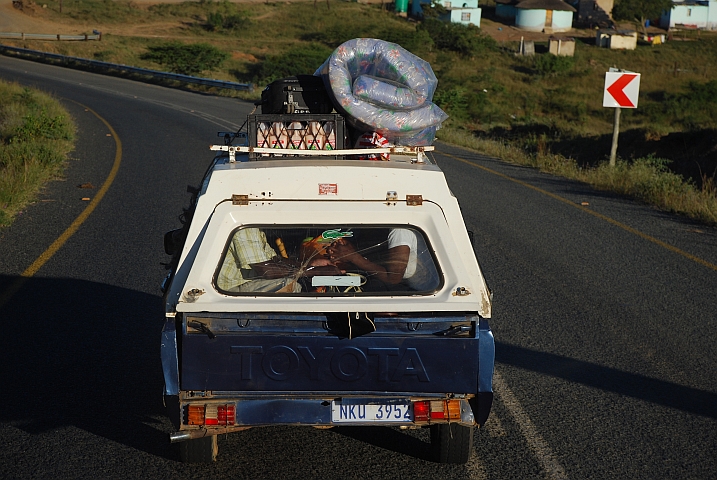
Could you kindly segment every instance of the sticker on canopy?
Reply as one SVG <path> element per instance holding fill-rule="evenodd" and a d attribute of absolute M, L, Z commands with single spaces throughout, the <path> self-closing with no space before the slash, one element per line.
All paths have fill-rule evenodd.
<path fill-rule="evenodd" d="M 333 229 L 324 231 L 321 235 L 322 242 L 329 241 L 331 242 L 343 238 L 353 237 L 353 232 L 349 231 L 342 232 L 341 229 Z"/>
<path fill-rule="evenodd" d="M 337 184 L 333 183 L 320 183 L 319 185 L 318 183 L 319 191 L 319 195 L 337 195 L 338 193 L 338 188 Z"/>

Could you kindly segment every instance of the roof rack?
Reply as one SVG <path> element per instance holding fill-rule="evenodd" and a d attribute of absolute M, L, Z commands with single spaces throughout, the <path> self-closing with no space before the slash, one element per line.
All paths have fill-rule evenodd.
<path fill-rule="evenodd" d="M 211 145 L 209 150 L 216 151 L 223 151 L 228 152 L 230 164 L 236 162 L 236 154 L 240 153 L 273 155 L 268 157 L 262 157 L 262 159 L 271 160 L 277 159 L 276 155 L 281 155 L 277 158 L 307 156 L 329 156 L 334 157 L 338 155 L 344 155 L 351 156 L 375 154 L 389 154 L 405 156 L 409 156 L 411 163 L 417 163 L 428 164 L 432 163 L 424 153 L 434 150 L 434 146 L 396 146 L 385 148 L 352 149 L 330 150 L 319 150 L 285 149 L 244 146 L 220 145 Z"/>

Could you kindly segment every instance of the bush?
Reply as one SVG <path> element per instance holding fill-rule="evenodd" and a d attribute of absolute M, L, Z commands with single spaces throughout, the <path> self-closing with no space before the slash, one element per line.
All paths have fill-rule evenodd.
<path fill-rule="evenodd" d="M 259 65 L 253 82 L 258 85 L 267 84 L 277 79 L 303 74 L 313 74 L 331 54 L 333 50 L 325 46 L 318 44 L 311 44 L 307 45 L 294 47 L 282 54 L 267 56 L 263 63 Z"/>
<path fill-rule="evenodd" d="M 42 109 L 38 111 L 32 111 L 26 114 L 23 118 L 20 126 L 7 134 L 3 140 L 6 144 L 46 140 L 71 140 L 71 133 L 70 120 L 64 115 L 52 116 L 45 110 Z"/>
<path fill-rule="evenodd" d="M 414 54 L 418 56 L 424 51 L 428 51 L 433 47 L 434 43 L 430 35 L 426 30 L 416 29 L 412 31 L 393 29 L 387 29 L 378 33 L 377 38 L 397 44 Z"/>
<path fill-rule="evenodd" d="M 468 120 L 468 110 L 469 104 L 465 88 L 458 86 L 454 86 L 446 89 L 438 88 L 434 95 L 433 101 L 437 105 L 454 119 L 457 120 Z"/>
<path fill-rule="evenodd" d="M 574 57 L 558 56 L 550 54 L 543 54 L 535 57 L 535 61 L 534 66 L 538 73 L 543 76 L 556 76 L 567 72 L 573 69 L 575 62 Z"/>
<path fill-rule="evenodd" d="M 664 92 L 655 96 L 658 101 L 644 106 L 644 113 L 648 118 L 659 119 L 662 123 L 682 125 L 686 130 L 697 130 L 705 128 L 714 128 L 717 124 L 717 79 L 703 83 L 692 81 L 688 82 L 682 92 Z"/>
<path fill-rule="evenodd" d="M 354 24 L 333 26 L 326 27 L 316 32 L 308 33 L 301 36 L 302 40 L 310 42 L 317 42 L 332 48 L 336 48 L 343 43 L 354 38 L 366 37 L 367 35 L 365 26 L 355 23 Z"/>
<path fill-rule="evenodd" d="M 202 43 L 194 44 L 183 44 L 176 41 L 157 46 L 149 47 L 149 51 L 139 57 L 144 60 L 148 60 L 166 66 L 170 72 L 187 75 L 196 75 L 204 71 L 212 70 L 220 67 L 229 56 L 229 54 L 218 49 L 211 45 Z"/>
<path fill-rule="evenodd" d="M 416 55 L 420 52 L 428 50 L 432 47 L 433 41 L 426 30 L 417 29 L 409 30 L 393 28 L 387 28 L 374 32 L 369 32 L 363 25 L 353 25 L 349 27 L 343 26 L 329 27 L 317 32 L 306 34 L 302 36 L 302 40 L 321 43 L 331 48 L 335 48 L 345 42 L 354 38 L 367 37 L 380 39 L 389 42 L 395 43 Z"/>
<path fill-rule="evenodd" d="M 223 14 L 219 12 L 208 13 L 206 28 L 211 31 L 218 31 L 222 30 L 232 32 L 237 29 L 245 26 L 250 22 L 248 18 L 240 14 Z"/>
<path fill-rule="evenodd" d="M 497 50 L 497 42 L 490 37 L 481 34 L 479 29 L 473 25 L 465 25 L 457 23 L 446 22 L 433 18 L 428 17 L 416 28 L 420 31 L 426 31 L 432 40 L 436 48 L 443 50 L 452 51 L 456 52 L 466 57 L 471 57 L 478 56 L 484 52 Z"/>

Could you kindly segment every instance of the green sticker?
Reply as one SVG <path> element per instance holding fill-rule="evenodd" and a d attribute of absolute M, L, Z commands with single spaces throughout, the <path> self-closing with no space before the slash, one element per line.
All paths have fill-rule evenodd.
<path fill-rule="evenodd" d="M 353 232 L 347 231 L 349 232 L 343 232 L 339 229 L 333 229 L 331 230 L 324 231 L 321 235 L 323 241 L 332 241 L 353 236 Z"/>

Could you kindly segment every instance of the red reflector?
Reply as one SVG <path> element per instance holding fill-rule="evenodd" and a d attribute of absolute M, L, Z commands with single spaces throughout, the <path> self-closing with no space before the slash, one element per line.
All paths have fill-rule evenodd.
<path fill-rule="evenodd" d="M 217 409 L 217 417 L 219 425 L 234 425 L 235 421 L 235 405 L 220 405 Z"/>
<path fill-rule="evenodd" d="M 414 416 L 414 421 L 419 422 L 424 421 L 428 421 L 429 417 L 429 410 L 430 410 L 428 401 L 413 402 Z"/>

